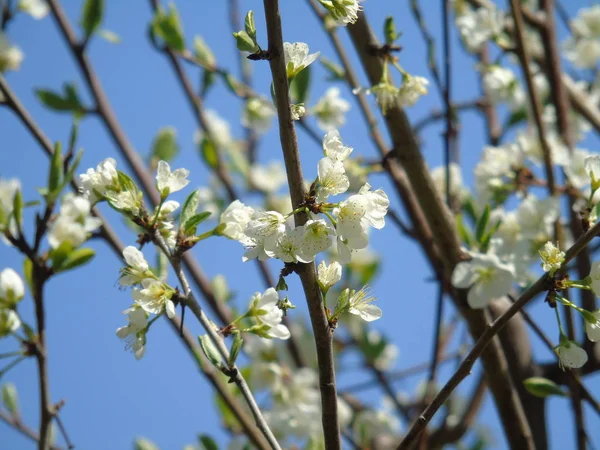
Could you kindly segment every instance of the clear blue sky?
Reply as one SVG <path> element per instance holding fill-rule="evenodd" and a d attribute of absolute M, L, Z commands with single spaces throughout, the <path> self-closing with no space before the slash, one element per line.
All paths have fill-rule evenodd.
<path fill-rule="evenodd" d="M 56 277 L 47 288 L 48 337 L 52 401 L 67 400 L 60 414 L 76 447 L 81 450 L 130 449 L 135 436 L 146 436 L 164 449 L 176 449 L 193 442 L 197 433 L 209 433 L 221 443 L 228 442 L 212 406 L 212 392 L 165 322 L 159 321 L 150 334 L 146 356 L 138 363 L 115 336 L 115 329 L 125 323 L 121 311 L 130 304 L 130 293 L 117 289 L 119 262 L 105 244 L 93 242 L 98 255 L 93 263 L 71 274 Z M 169 124 L 177 128 L 182 151 L 174 165 L 191 169 L 191 187 L 206 185 L 208 178 L 192 141 L 197 124 L 165 58 L 151 47 L 145 34 L 151 17 L 147 1 L 108 1 L 104 27 L 121 35 L 122 43 L 114 46 L 96 37 L 90 45 L 90 57 L 118 117 L 132 143 L 145 156 L 158 129 Z M 416 245 L 404 239 L 390 223 L 383 231 L 372 234 L 373 249 L 381 253 L 384 261 L 382 273 L 372 287 L 385 314 L 375 325 L 401 348 L 395 368 L 404 368 L 429 359 L 437 286 L 427 282 L 429 271 Z M 45 110 L 34 97 L 33 87 L 59 89 L 63 82 L 75 81 L 84 99 L 90 96 L 50 16 L 39 22 L 20 14 L 9 27 L 9 37 L 26 53 L 21 71 L 7 74 L 8 81 L 44 131 L 53 140 L 67 140 L 71 118 Z M 0 176 L 21 178 L 26 200 L 37 198 L 35 188 L 44 185 L 48 160 L 11 112 L 0 107 Z M 201 34 L 216 53 L 219 65 L 237 72 L 237 56 L 228 23 L 226 2 L 179 1 L 178 6 L 189 46 L 195 34 Z M 240 306 L 245 306 L 252 292 L 265 290 L 253 263 L 242 264 L 239 244 L 212 238 L 193 250 L 208 275 L 226 274 Z M 385 16 L 392 14 L 403 33 L 401 63 L 409 72 L 429 77 L 426 65 L 426 49 L 405 2 L 365 1 L 365 9 L 378 33 Z M 282 1 L 284 40 L 308 42 L 311 50 L 335 60 L 333 50 L 304 1 Z M 86 150 L 81 168 L 89 167 L 109 156 L 116 157 L 122 170 L 128 171 L 99 120 L 89 117 L 81 126 L 79 144 Z M 2 379 L 17 383 L 24 421 L 36 428 L 38 419 L 37 377 L 34 362 L 27 360 Z M 483 123 L 474 112 L 461 114 L 460 150 L 466 179 L 472 182 L 472 169 L 485 142 Z M 548 401 L 550 440 L 554 449 L 572 448 L 574 435 L 569 402 L 561 399 Z M 475 61 L 463 53 L 456 40 L 453 44 L 455 74 L 454 83 L 455 100 L 469 100 L 479 96 L 478 80 L 473 69 Z M 361 155 L 374 158 L 375 152 L 354 103 L 346 124 L 341 130 L 343 139 Z M 240 104 L 220 85 L 208 94 L 207 105 L 231 122 L 235 136 L 242 137 L 239 121 Z M 441 127 L 432 126 L 423 137 L 423 152 L 432 167 L 442 163 Z M 314 176 L 320 149 L 299 129 L 301 154 L 306 176 Z M 31 449 L 34 445 L 0 422 L 1 448 L 9 450 Z M 506 446 L 489 395 L 479 422 L 491 428 L 501 449 Z M 274 127 L 260 145 L 260 160 L 280 159 L 281 151 Z M 553 339 L 557 335 L 553 315 L 539 300 L 530 310 Z M 433 84 L 429 95 L 409 112 L 411 120 L 416 120 L 441 103 Z M 255 89 L 267 94 L 270 79 L 267 63 L 253 63 Z M 323 69 L 316 64 L 309 104 L 313 104 L 328 86 Z M 426 2 L 425 16 L 439 43 L 440 25 L 439 2 Z M 243 10 L 255 9 L 259 40 L 266 42 L 261 1 L 247 0 L 241 2 Z M 0 246 L 0 268 L 11 266 L 21 272 L 21 259 L 15 250 Z M 368 373 L 350 367 L 340 378 L 340 387 L 371 378 Z M 299 307 L 292 314 L 307 314 L 298 282 L 290 283 L 292 301 Z M 134 243 L 135 236 L 112 214 L 112 223 L 126 243 Z M 81 1 L 62 1 L 72 23 L 77 23 Z M 386 188 L 397 210 L 399 202 L 383 176 L 374 176 L 370 184 Z M 373 390 L 360 395 L 366 403 L 378 405 L 381 392 Z M 586 406 L 586 417 L 592 437 L 600 422 Z M 549 360 L 553 357 L 535 338 L 533 342 L 540 360 Z M 397 385 L 411 393 L 422 378 L 415 377 Z M 25 317 L 32 317 L 30 297 L 20 304 Z M 0 342 L 0 352 L 14 350 L 14 343 Z M 592 391 L 600 392 L 599 377 L 590 378 Z M 198 334 L 200 329 L 190 319 L 187 324 Z M 352 55 L 352 46 L 342 31 L 344 42 Z M 597 138 L 587 143 L 589 149 L 597 148 Z M 342 91 L 349 100 L 352 94 L 342 84 Z M 447 378 L 450 369 L 442 369 L 439 376 Z"/>

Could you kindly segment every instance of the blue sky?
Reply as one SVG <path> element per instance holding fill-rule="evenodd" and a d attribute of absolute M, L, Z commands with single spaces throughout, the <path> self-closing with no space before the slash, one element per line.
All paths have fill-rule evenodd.
<path fill-rule="evenodd" d="M 130 304 L 130 294 L 117 288 L 119 261 L 102 242 L 93 242 L 97 255 L 93 263 L 68 275 L 57 276 L 47 287 L 48 339 L 52 401 L 67 400 L 61 416 L 77 449 L 130 449 L 135 436 L 146 436 L 164 449 L 176 449 L 193 442 L 197 433 L 209 433 L 221 443 L 228 442 L 212 405 L 213 394 L 167 324 L 159 321 L 150 334 L 146 357 L 137 362 L 113 333 L 125 321 L 120 312 Z M 117 116 L 139 154 L 146 156 L 156 131 L 169 124 L 177 129 L 181 152 L 173 166 L 190 168 L 191 187 L 208 185 L 208 177 L 192 141 L 197 124 L 165 58 L 152 48 L 145 34 L 151 18 L 149 3 L 108 1 L 104 27 L 119 34 L 123 42 L 115 46 L 97 38 L 90 44 L 89 55 Z M 372 287 L 385 316 L 374 325 L 400 347 L 396 368 L 410 367 L 429 358 L 437 287 L 428 281 L 429 269 L 416 245 L 399 236 L 392 224 L 372 235 L 373 248 L 384 258 L 382 272 Z M 9 27 L 9 36 L 26 54 L 21 70 L 7 75 L 8 82 L 51 140 L 67 140 L 71 117 L 47 111 L 36 99 L 32 89 L 39 87 L 59 90 L 63 82 L 75 81 L 83 98 L 91 99 L 51 17 L 39 22 L 20 14 Z M 36 187 L 43 186 L 48 164 L 40 149 L 9 110 L 0 108 L 0 176 L 21 178 L 26 200 L 36 199 Z M 230 33 L 225 2 L 178 1 L 178 6 L 189 46 L 194 35 L 202 35 L 213 50 L 220 66 L 237 71 L 237 53 Z M 241 262 L 242 250 L 238 243 L 212 238 L 192 250 L 209 276 L 225 273 L 241 308 L 255 291 L 265 290 L 254 264 Z M 403 32 L 401 62 L 408 72 L 429 77 L 426 65 L 426 50 L 406 3 L 368 0 L 364 6 L 375 31 L 380 32 L 385 16 L 392 15 Z M 329 59 L 336 60 L 334 52 L 305 1 L 281 2 L 285 41 L 303 41 Z M 122 170 L 128 170 L 99 120 L 90 117 L 81 124 L 79 145 L 85 150 L 81 169 L 93 166 L 106 157 L 116 157 Z M 460 151 L 465 179 L 472 182 L 472 169 L 485 143 L 484 123 L 475 112 L 461 113 Z M 3 379 L 17 384 L 24 421 L 36 428 L 38 419 L 37 379 L 34 361 L 25 361 Z M 479 89 L 473 61 L 453 40 L 455 101 L 477 99 Z M 547 403 L 552 449 L 571 448 L 574 435 L 568 400 L 556 399 Z M 354 102 L 346 125 L 340 130 L 345 142 L 368 159 L 376 154 Z M 208 95 L 206 105 L 231 122 L 236 137 L 244 136 L 239 124 L 240 104 L 220 83 Z M 423 136 L 423 153 L 432 167 L 442 163 L 441 126 L 431 126 Z M 320 150 L 301 130 L 297 130 L 305 176 L 314 177 Z M 259 153 L 262 162 L 282 158 L 275 126 L 261 142 Z M 557 336 L 553 313 L 538 300 L 529 310 L 552 338 Z M 428 95 L 408 112 L 414 122 L 441 104 L 433 84 Z M 30 449 L 34 445 L 0 422 L 3 449 Z M 500 449 L 505 446 L 495 411 L 488 398 L 479 422 L 491 428 Z M 329 86 L 325 71 L 315 63 L 309 104 L 314 104 Z M 253 63 L 255 89 L 267 95 L 270 75 L 267 62 Z M 266 41 L 261 1 L 255 0 L 240 1 L 242 10 L 254 9 L 260 42 Z M 22 260 L 12 248 L 0 247 L 0 268 L 11 266 L 20 271 Z M 423 9 L 430 28 L 440 43 L 440 13 L 437 4 Z M 340 388 L 370 377 L 366 372 L 349 367 L 340 378 Z M 290 296 L 298 308 L 292 314 L 307 315 L 298 281 L 290 282 Z M 123 240 L 130 245 L 136 238 L 113 213 L 107 212 Z M 374 175 L 370 184 L 387 189 L 397 210 L 400 204 L 383 175 Z M 63 1 L 71 23 L 78 23 L 80 1 Z M 378 405 L 381 393 L 376 388 L 360 395 L 366 403 Z M 553 356 L 534 338 L 533 345 L 540 360 L 550 360 Z M 422 378 L 414 377 L 396 386 L 411 393 Z M 586 418 L 591 430 L 599 428 L 600 422 L 586 406 Z M 23 316 L 32 317 L 30 297 L 21 303 Z M 14 349 L 14 342 L 0 342 L 0 353 Z M 589 378 L 592 392 L 600 390 L 599 377 Z M 352 45 L 342 31 L 344 44 L 352 56 Z M 451 365 L 439 371 L 442 379 L 450 375 Z M 196 334 L 201 331 L 191 319 L 187 324 Z M 586 143 L 591 150 L 598 147 L 595 137 Z M 197 72 L 187 68 L 194 83 L 198 78 Z M 347 99 L 352 96 L 345 86 L 339 85 Z M 359 74 L 365 79 L 356 59 L 351 56 Z M 451 307 L 446 308 L 447 318 L 455 314 Z M 468 393 L 468 381 L 460 389 Z M 271 263 L 273 274 L 280 267 Z"/>

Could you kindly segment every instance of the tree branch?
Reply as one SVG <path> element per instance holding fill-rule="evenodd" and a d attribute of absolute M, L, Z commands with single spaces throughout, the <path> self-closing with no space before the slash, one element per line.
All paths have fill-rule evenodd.
<path fill-rule="evenodd" d="M 279 131 L 292 203 L 295 210 L 305 199 L 305 190 L 295 129 L 291 114 L 288 82 L 283 51 L 283 40 L 278 0 L 264 0 L 264 5 L 269 46 L 270 63 L 279 121 Z M 325 445 L 328 450 L 340 450 L 341 446 L 332 340 L 334 331 L 329 325 L 322 303 L 321 293 L 317 283 L 314 263 L 299 265 L 297 272 L 300 277 L 308 305 L 309 313 L 316 343 L 319 372 L 319 382 L 321 394 L 322 417 Z M 304 225 L 308 218 L 305 213 L 297 213 L 295 217 L 296 226 Z"/>

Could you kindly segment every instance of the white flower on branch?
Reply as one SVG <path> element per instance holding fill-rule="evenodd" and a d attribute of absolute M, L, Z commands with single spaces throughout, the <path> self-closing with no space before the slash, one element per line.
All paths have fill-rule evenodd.
<path fill-rule="evenodd" d="M 174 293 L 173 289 L 162 282 L 151 278 L 147 278 L 141 281 L 141 289 L 134 289 L 132 292 L 135 303 L 148 313 L 159 315 L 165 312 L 170 319 L 175 316 L 175 305 L 171 299 Z"/>
<path fill-rule="evenodd" d="M 449 164 L 450 184 L 450 194 L 453 199 L 461 199 L 465 193 L 465 189 L 463 186 L 463 180 L 461 171 L 461 167 L 456 163 L 452 162 Z M 446 197 L 446 166 L 439 166 L 430 171 L 435 187 L 444 200 Z"/>
<path fill-rule="evenodd" d="M 171 193 L 177 192 L 189 184 L 189 180 L 186 179 L 189 175 L 189 170 L 182 168 L 172 171 L 169 164 L 165 161 L 162 160 L 158 162 L 158 166 L 156 178 L 156 186 L 163 199 L 167 197 Z"/>
<path fill-rule="evenodd" d="M 125 286 L 133 286 L 141 283 L 145 278 L 151 278 L 152 274 L 149 270 L 148 262 L 145 259 L 143 253 L 133 246 L 128 246 L 123 251 L 123 257 L 127 265 L 128 266 L 121 270 L 120 285 Z"/>
<path fill-rule="evenodd" d="M 347 191 L 350 185 L 349 181 L 346 175 L 344 165 L 341 161 L 336 161 L 327 157 L 320 159 L 318 166 L 318 178 L 319 182 L 317 194 L 318 201 L 325 201 L 328 197 L 343 193 Z"/>
<path fill-rule="evenodd" d="M 307 263 L 313 261 L 315 256 L 305 255 L 303 247 L 304 243 L 304 237 L 305 231 L 304 226 L 300 226 L 293 229 L 286 225 L 285 230 L 277 235 L 276 239 L 269 240 L 264 242 L 264 250 L 267 256 L 279 259 L 286 263 L 291 263 L 300 262 Z"/>
<path fill-rule="evenodd" d="M 370 294 L 365 286 L 361 290 L 351 293 L 348 302 L 348 312 L 358 316 L 369 323 L 382 317 L 382 312 L 380 308 L 371 303 L 377 299 Z"/>
<path fill-rule="evenodd" d="M 268 288 L 263 294 L 257 293 L 251 298 L 251 308 L 254 312 L 254 317 L 265 327 L 265 331 L 268 337 L 280 339 L 289 339 L 290 335 L 289 329 L 281 323 L 283 319 L 283 311 L 278 307 L 279 299 L 279 293 L 273 288 Z"/>
<path fill-rule="evenodd" d="M 550 275 L 554 275 L 561 267 L 565 259 L 565 253 L 552 243 L 549 241 L 545 243 L 543 248 L 539 250 L 540 257 L 542 261 L 542 269 L 546 272 L 550 273 Z"/>
<path fill-rule="evenodd" d="M 409 107 L 414 106 L 421 96 L 428 94 L 427 86 L 429 82 L 426 78 L 419 76 L 414 76 L 405 74 L 403 78 L 403 82 L 397 93 L 397 104 L 401 107 Z"/>
<path fill-rule="evenodd" d="M 8 231 L 15 237 L 17 233 L 17 224 L 13 215 L 14 199 L 17 192 L 22 188 L 19 180 L 15 178 L 9 179 L 4 179 L 0 178 L 0 237 L 7 245 L 11 245 L 9 241 L 4 237 L 4 232 Z"/>
<path fill-rule="evenodd" d="M 302 259 L 306 261 L 313 261 L 316 255 L 327 250 L 331 247 L 335 234 L 334 228 L 328 223 L 321 219 L 310 220 L 305 223 L 301 248 Z"/>
<path fill-rule="evenodd" d="M 336 87 L 332 87 L 327 90 L 325 94 L 311 110 L 311 114 L 314 114 L 317 120 L 317 124 L 323 131 L 328 131 L 336 129 L 345 124 L 345 115 L 350 109 L 350 103 L 342 98 L 340 96 L 340 89 Z"/>
<path fill-rule="evenodd" d="M 221 233 L 225 236 L 233 240 L 236 240 L 246 245 L 252 243 L 252 242 L 245 233 L 246 228 L 254 214 L 254 209 L 246 205 L 239 200 L 235 200 L 221 213 L 220 223 L 224 228 Z"/>
<path fill-rule="evenodd" d="M 491 300 L 502 296 L 509 292 L 513 284 L 516 280 L 515 270 L 513 266 L 502 262 L 496 254 L 488 254 L 472 253 L 471 260 L 461 262 L 457 264 L 452 274 L 451 281 L 453 286 L 460 289 L 466 289 L 470 288 L 467 297 L 468 304 L 471 308 L 478 309 L 486 307 Z"/>
<path fill-rule="evenodd" d="M 0 338 L 5 337 L 13 333 L 19 329 L 21 325 L 21 321 L 18 315 L 14 310 L 10 309 L 0 309 Z"/>
<path fill-rule="evenodd" d="M 17 4 L 18 10 L 22 11 L 28 14 L 32 17 L 37 20 L 43 19 L 49 12 L 49 8 L 47 4 L 44 0 L 19 0 Z"/>
<path fill-rule="evenodd" d="M 287 74 L 287 78 L 293 78 L 304 69 L 316 60 L 320 54 L 320 52 L 309 55 L 309 49 L 307 44 L 300 42 L 293 43 L 284 42 L 284 55 Z"/>
<path fill-rule="evenodd" d="M 116 168 L 117 164 L 113 158 L 107 158 L 97 165 L 96 169 L 89 168 L 86 173 L 79 176 L 81 184 L 81 189 L 84 196 L 93 204 L 103 198 L 108 189 L 115 186 L 117 182 L 118 173 Z"/>
<path fill-rule="evenodd" d="M 489 6 L 479 8 L 475 10 L 467 9 L 460 15 L 456 19 L 456 24 L 462 40 L 469 52 L 476 53 L 480 51 L 483 46 L 488 40 L 496 38 L 502 31 L 504 19 L 504 13 L 498 9 L 492 2 Z"/>
<path fill-rule="evenodd" d="M 118 328 L 116 332 L 117 336 L 126 342 L 126 348 L 131 349 L 137 360 L 141 359 L 145 352 L 145 330 L 148 325 L 147 314 L 142 308 L 137 308 L 133 307 L 125 311 L 127 314 L 128 325 Z"/>
<path fill-rule="evenodd" d="M 253 130 L 260 134 L 267 132 L 271 125 L 272 121 L 276 114 L 276 110 L 272 103 L 263 98 L 257 97 L 251 97 L 246 103 L 242 115 L 242 125 L 245 127 Z"/>
<path fill-rule="evenodd" d="M 559 358 L 559 365 L 563 370 L 567 369 L 576 368 L 574 369 L 580 368 L 587 362 L 588 356 L 584 349 L 579 346 L 576 342 L 566 339 L 561 339 L 561 343 L 553 349 Z"/>
<path fill-rule="evenodd" d="M 600 59 L 600 5 L 595 5 L 588 8 L 582 8 L 576 17 L 570 21 L 570 25 L 573 31 L 573 36 L 568 38 L 564 43 L 564 53 L 566 58 L 579 68 L 593 68 Z"/>
<path fill-rule="evenodd" d="M 600 309 L 593 312 L 588 312 L 584 315 L 585 323 L 585 331 L 587 335 L 589 340 L 593 342 L 600 342 Z"/>
<path fill-rule="evenodd" d="M 8 71 L 15 71 L 19 70 L 21 64 L 24 57 L 23 53 L 19 48 L 15 46 L 10 44 L 4 33 L 0 30 L 0 73 Z"/>
<path fill-rule="evenodd" d="M 496 103 L 506 102 L 514 106 L 521 99 L 523 94 L 516 76 L 510 69 L 496 65 L 486 66 L 482 81 L 483 87 L 491 102 Z"/>
<path fill-rule="evenodd" d="M 584 162 L 584 166 L 585 170 L 589 177 L 593 190 L 598 189 L 600 182 L 600 155 L 592 155 L 585 158 Z"/>
<path fill-rule="evenodd" d="M 353 148 L 348 146 L 344 146 L 339 132 L 337 129 L 335 129 L 328 132 L 325 136 L 323 140 L 323 148 L 325 156 L 333 161 L 342 161 L 346 160 L 353 150 Z"/>
<path fill-rule="evenodd" d="M 359 4 L 364 0 L 319 0 L 320 3 L 326 8 L 329 13 L 329 16 L 338 24 L 344 26 L 348 24 L 354 24 L 358 18 L 358 13 L 362 10 L 362 6 Z"/>
<path fill-rule="evenodd" d="M 276 193 L 281 187 L 287 183 L 287 176 L 284 168 L 279 161 L 273 161 L 266 166 L 258 164 L 255 164 L 250 167 L 249 176 L 249 180 L 254 188 L 256 188 L 266 193 Z"/>
<path fill-rule="evenodd" d="M 322 291 L 326 292 L 338 282 L 341 280 L 342 274 L 342 266 L 336 261 L 331 262 L 328 266 L 325 261 L 321 261 L 317 269 L 317 280 Z"/>
<path fill-rule="evenodd" d="M 24 296 L 24 285 L 20 276 L 11 268 L 7 268 L 0 272 L 0 307 L 10 308 L 14 308 L 17 304 Z"/>
<path fill-rule="evenodd" d="M 48 234 L 48 242 L 52 248 L 56 248 L 65 242 L 69 242 L 74 249 L 84 243 L 89 237 L 91 233 L 102 225 L 101 219 L 91 216 L 91 204 L 86 198 L 69 193 L 63 197 L 61 206 L 58 217 L 52 225 Z"/>

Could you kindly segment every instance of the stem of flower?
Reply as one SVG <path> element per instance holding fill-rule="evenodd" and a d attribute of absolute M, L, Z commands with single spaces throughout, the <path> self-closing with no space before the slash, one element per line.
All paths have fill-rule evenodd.
<path fill-rule="evenodd" d="M 0 378 L 2 378 L 9 370 L 13 368 L 22 361 L 26 359 L 28 357 L 25 355 L 21 355 L 21 356 L 17 358 L 11 362 L 0 371 Z"/>
<path fill-rule="evenodd" d="M 332 223 L 334 227 L 337 226 L 337 221 L 333 218 L 331 214 L 330 214 L 326 211 L 322 211 L 328 218 Z"/>

